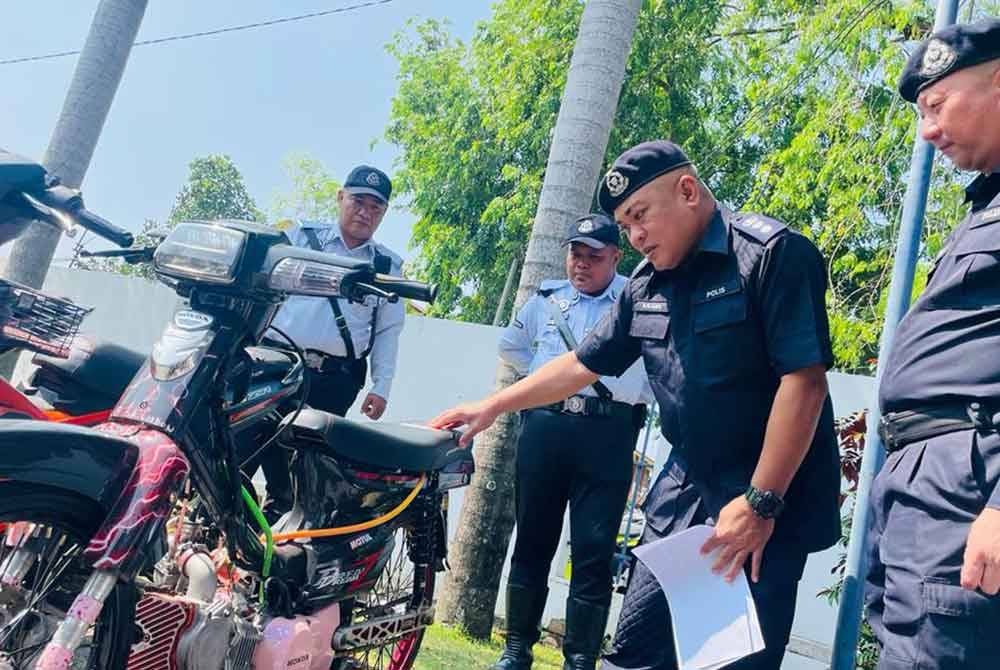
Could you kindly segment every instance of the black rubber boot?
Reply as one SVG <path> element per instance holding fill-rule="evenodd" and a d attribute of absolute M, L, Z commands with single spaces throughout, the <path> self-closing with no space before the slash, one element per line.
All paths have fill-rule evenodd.
<path fill-rule="evenodd" d="M 547 588 L 532 588 L 515 585 L 508 585 L 506 597 L 506 612 L 507 634 L 505 649 L 498 661 L 492 666 L 490 670 L 530 670 L 533 660 L 532 647 L 540 639 L 540 624 L 548 592 Z"/>
<path fill-rule="evenodd" d="M 600 653 L 610 608 L 600 606 L 570 597 L 567 601 L 566 610 L 566 631 L 563 644 L 564 663 L 563 670 L 594 670 Z"/>

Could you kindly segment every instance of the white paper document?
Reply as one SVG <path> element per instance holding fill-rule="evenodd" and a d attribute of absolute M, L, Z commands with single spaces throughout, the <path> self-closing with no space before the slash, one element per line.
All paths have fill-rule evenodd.
<path fill-rule="evenodd" d="M 662 539 L 636 547 L 633 552 L 657 578 L 669 603 L 676 651 L 680 670 L 712 670 L 765 648 L 755 607 L 746 576 L 742 571 L 730 584 L 710 570 L 716 553 L 705 556 L 699 550 L 714 531 L 710 526 L 698 525 Z M 665 633 L 669 623 L 665 620 L 663 625 Z"/>

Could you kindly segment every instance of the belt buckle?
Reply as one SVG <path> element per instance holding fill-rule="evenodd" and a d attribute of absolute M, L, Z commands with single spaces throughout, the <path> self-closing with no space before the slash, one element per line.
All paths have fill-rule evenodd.
<path fill-rule="evenodd" d="M 563 406 L 564 411 L 570 414 L 582 415 L 584 413 L 586 405 L 584 397 L 579 396 L 571 396 L 565 400 Z"/>
<path fill-rule="evenodd" d="M 324 356 L 315 351 L 305 351 L 305 366 L 318 372 L 322 369 L 324 358 Z"/>
<path fill-rule="evenodd" d="M 883 442 L 883 445 L 886 451 L 891 451 L 895 446 L 895 440 L 896 436 L 892 429 L 892 424 L 886 415 L 881 415 L 879 419 L 879 425 L 878 432 Z"/>

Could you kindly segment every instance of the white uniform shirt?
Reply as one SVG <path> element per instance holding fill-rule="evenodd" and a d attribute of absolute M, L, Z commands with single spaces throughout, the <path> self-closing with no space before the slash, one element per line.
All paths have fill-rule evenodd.
<path fill-rule="evenodd" d="M 378 304 L 371 351 L 369 355 L 370 373 L 372 384 L 370 392 L 387 400 L 396 368 L 399 337 L 403 328 L 405 309 L 402 299 L 394 304 L 368 295 L 365 304 L 351 303 L 345 299 L 337 299 L 352 338 L 355 355 L 360 356 L 367 350 L 372 336 L 372 309 Z M 336 323 L 329 300 L 325 297 L 289 296 L 274 319 L 274 325 L 286 333 L 303 349 L 314 349 L 333 356 L 347 357 L 347 349 Z M 342 238 L 339 225 L 311 222 L 302 222 L 285 232 L 292 243 L 299 247 L 312 248 L 303 229 L 308 228 L 314 231 L 325 252 L 341 256 L 372 260 L 376 251 L 392 260 L 390 275 L 402 276 L 402 258 L 376 241 L 370 240 L 352 249 L 348 248 Z"/>

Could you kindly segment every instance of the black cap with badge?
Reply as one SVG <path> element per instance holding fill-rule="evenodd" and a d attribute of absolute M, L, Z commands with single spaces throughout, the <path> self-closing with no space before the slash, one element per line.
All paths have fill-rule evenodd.
<path fill-rule="evenodd" d="M 360 165 L 350 172 L 343 186 L 346 191 L 353 194 L 363 194 L 372 195 L 387 204 L 391 194 L 392 186 L 389 177 L 382 171 L 368 165 Z"/>
<path fill-rule="evenodd" d="M 602 180 L 599 192 L 599 203 L 602 210 L 613 216 L 614 210 L 634 192 L 652 180 L 675 169 L 692 164 L 681 148 L 672 142 L 664 140 L 655 140 L 636 145 L 626 151 L 617 158 Z"/>
<path fill-rule="evenodd" d="M 618 225 L 606 216 L 596 213 L 586 215 L 578 218 L 570 225 L 563 243 L 564 246 L 578 241 L 594 249 L 601 249 L 610 244 L 618 247 L 620 243 L 620 235 Z"/>
<path fill-rule="evenodd" d="M 913 104 L 923 89 L 957 71 L 1000 57 L 1000 19 L 990 18 L 967 24 L 957 24 L 946 27 L 934 33 L 917 47 L 910 56 L 901 75 L 898 88 L 901 97 Z"/>

